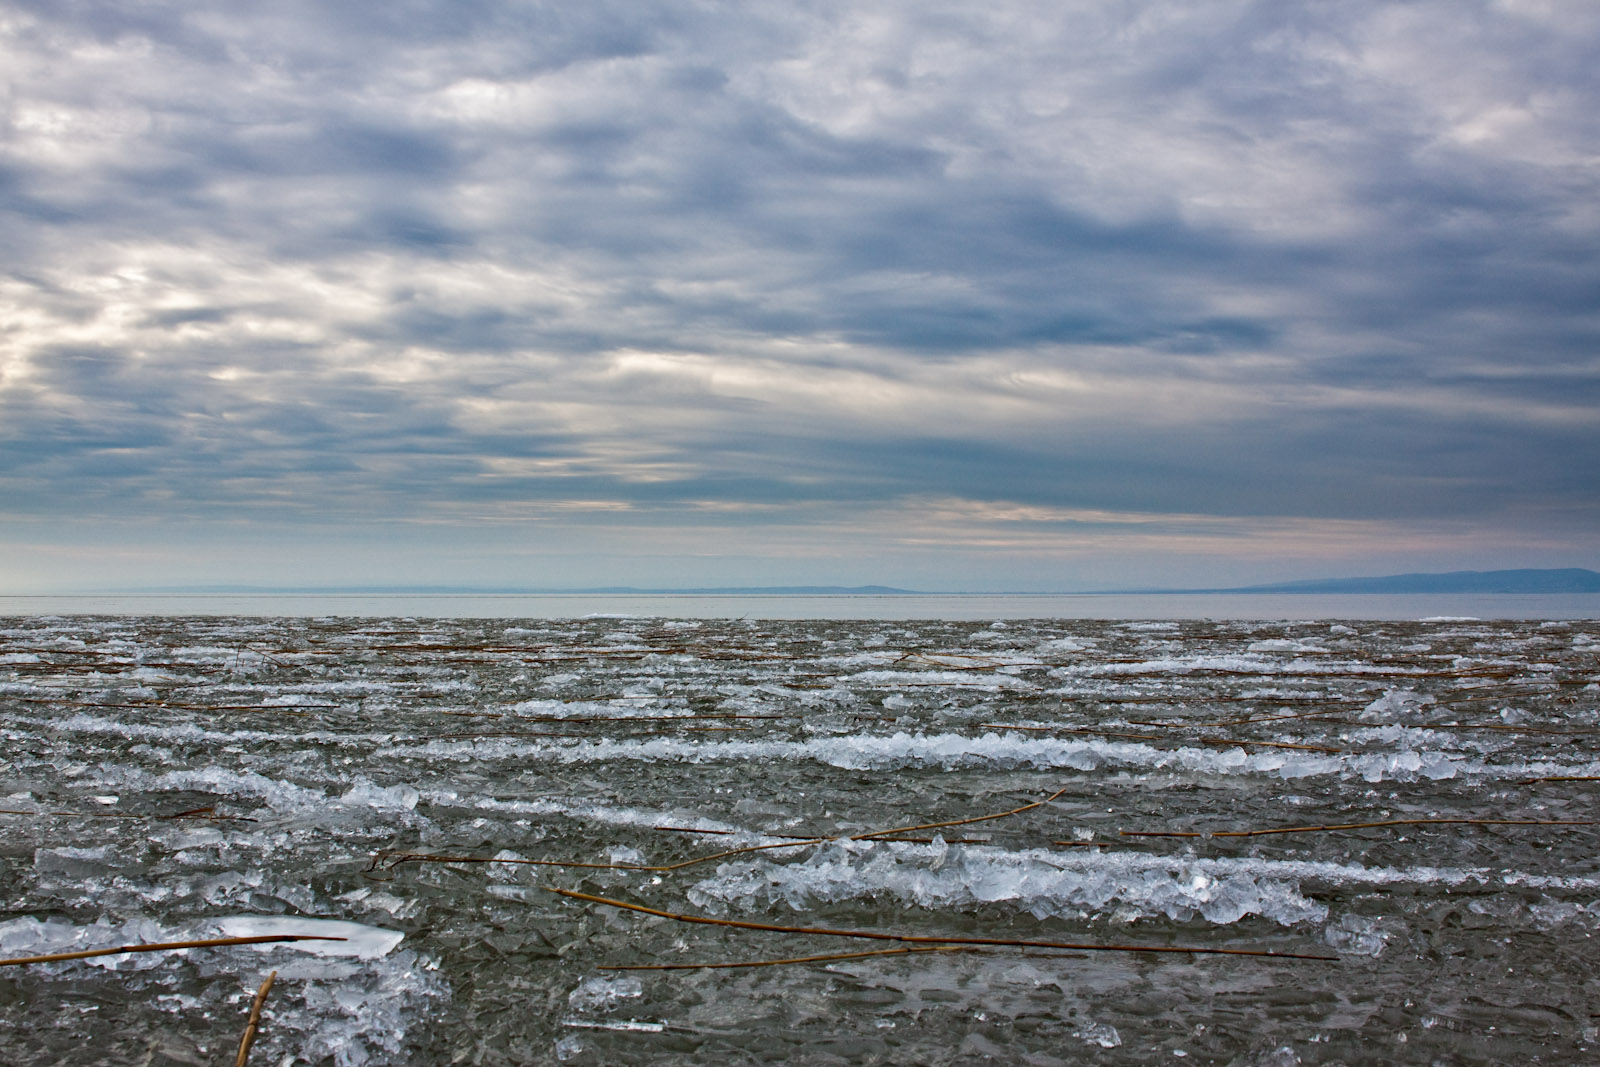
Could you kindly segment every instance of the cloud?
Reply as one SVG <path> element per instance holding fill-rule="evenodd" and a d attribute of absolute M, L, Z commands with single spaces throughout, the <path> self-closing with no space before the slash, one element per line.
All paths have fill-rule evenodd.
<path fill-rule="evenodd" d="M 1579 5 L 1516 3 L 1025 2 L 748 5 L 407 3 L 371 10 L 308 2 L 248 10 L 197 1 L 142 4 L 14 2 L 0 18 L 0 59 L 13 73 L 1 144 L 0 510 L 17 522 L 161 515 L 214 523 L 247 516 L 496 525 L 509 514 L 575 514 L 594 501 L 644 527 L 719 519 L 764 530 L 825 524 L 860 553 L 839 506 L 884 511 L 947 497 L 985 506 L 1285 522 L 1478 522 L 1516 542 L 1522 515 L 1596 511 L 1600 317 L 1596 315 L 1600 17 Z"/>

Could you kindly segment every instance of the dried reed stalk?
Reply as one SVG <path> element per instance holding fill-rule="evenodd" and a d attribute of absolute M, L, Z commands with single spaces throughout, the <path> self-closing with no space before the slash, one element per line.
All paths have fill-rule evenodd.
<path fill-rule="evenodd" d="M 1176 729 L 1193 728 L 1214 729 L 1262 723 L 1307 719 L 1342 723 L 1346 721 L 1328 716 L 1326 709 L 1361 707 L 1370 701 L 1356 700 L 1314 701 L 1318 710 L 1266 716 L 1258 716 L 1221 720 L 1201 720 L 1189 722 L 1170 722 L 1129 720 L 1132 724 Z M 1282 705 L 1304 704 L 1306 701 L 1279 700 L 1261 701 Z"/>
<path fill-rule="evenodd" d="M 1317 960 L 1336 960 L 1340 957 L 1274 951 L 1193 946 L 1160 946 L 1088 944 L 1025 939 L 959 937 L 896 934 L 877 931 L 835 929 L 749 922 L 670 912 L 581 892 L 545 886 L 546 890 L 562 896 L 681 922 L 770 932 L 889 941 L 920 945 L 1033 948 L 1079 951 L 1136 952 L 1167 954 L 1184 953 Z"/>
<path fill-rule="evenodd" d="M 1347 750 L 1330 747 L 1304 744 L 1210 737 L 1204 737 L 1197 739 L 1203 744 L 1226 746 L 1260 746 L 1296 750 L 1311 751 L 1332 754 L 1347 754 Z"/>
<path fill-rule="evenodd" d="M 344 941 L 348 938 L 323 935 L 259 935 L 253 936 L 195 940 L 164 943 L 153 943 L 16 958 L 0 959 L 0 966 L 36 964 L 114 955 L 196 948 L 319 940 L 324 941 Z"/>
<path fill-rule="evenodd" d="M 955 820 L 889 828 L 857 834 L 798 838 L 777 843 L 739 847 L 666 865 L 617 864 L 571 861 L 510 859 L 476 856 L 443 856 L 419 853 L 377 853 L 369 864 L 366 873 L 392 869 L 403 863 L 415 862 L 485 864 L 491 863 L 588 869 L 623 870 L 653 873 L 668 873 L 705 863 L 753 852 L 796 847 L 846 840 L 893 840 L 888 836 L 999 819 L 1037 808 L 1058 798 L 1070 787 L 1064 787 L 1046 798 L 1007 811 Z"/>
<path fill-rule="evenodd" d="M 649 828 L 657 831 L 726 836 L 735 835 L 741 831 L 715 829 L 700 829 L 671 826 L 655 826 Z M 935 839 L 929 838 L 887 837 L 878 840 L 904 843 L 931 844 Z M 804 835 L 797 835 L 763 832 L 763 836 L 782 838 L 806 842 L 814 842 L 815 838 Z M 944 844 L 986 844 L 991 842 L 986 838 L 974 839 L 958 838 L 944 839 Z"/>
<path fill-rule="evenodd" d="M 242 1035 L 234 1067 L 246 1067 L 248 1057 L 260 1027 L 260 1022 L 263 1006 L 278 973 L 275 969 L 265 979 L 254 996 L 246 1027 Z"/>
<path fill-rule="evenodd" d="M 973 660 L 986 659 L 981 657 L 952 654 L 934 654 L 906 653 L 893 663 L 897 664 L 908 660 L 916 660 L 944 670 L 959 671 L 973 671 L 996 670 L 1006 667 L 1041 668 L 1051 665 L 1035 661 L 1011 662 L 1002 662 L 989 659 L 985 662 L 965 664 L 956 664 L 941 662 L 940 656 L 944 659 Z"/>
<path fill-rule="evenodd" d="M 65 707 L 109 708 L 120 709 L 218 711 L 269 711 L 304 714 L 305 710 L 320 709 L 336 709 L 344 706 L 335 704 L 255 705 L 215 705 L 162 701 L 149 701 L 134 703 L 92 702 L 59 700 L 44 698 L 20 698 L 14 698 L 20 702 Z"/>
<path fill-rule="evenodd" d="M 1119 831 L 1122 837 L 1180 837 L 1184 838 L 1223 837 L 1246 837 L 1308 832 L 1321 832 L 1405 825 L 1504 825 L 1527 826 L 1594 825 L 1596 820 L 1528 820 L 1442 818 L 1398 819 L 1367 822 L 1230 831 Z"/>
<path fill-rule="evenodd" d="M 1440 730 L 1455 729 L 1469 730 L 1474 729 L 1495 730 L 1518 733 L 1563 736 L 1575 736 L 1594 733 L 1598 731 L 1584 729 L 1558 730 L 1536 727 L 1494 723 L 1474 724 L 1470 723 L 1464 724 L 1454 723 L 1444 724 L 1422 723 L 1413 725 L 1409 724 L 1378 724 L 1382 725 L 1407 725 L 1411 728 Z"/>
<path fill-rule="evenodd" d="M 541 738 L 594 739 L 602 739 L 593 734 L 585 733 L 541 731 L 511 731 L 494 730 L 490 731 L 450 732 L 413 737 L 412 740 L 457 740 L 479 738 L 531 737 Z"/>
<path fill-rule="evenodd" d="M 668 728 L 664 727 L 656 729 L 586 733 L 547 731 L 494 730 L 438 733 L 415 739 L 420 740 L 522 737 L 583 739 L 588 740 L 607 740 L 642 737 L 659 737 L 666 733 Z M 674 725 L 677 730 L 693 732 L 743 732 L 752 728 L 743 726 Z M 628 721 L 645 721 L 637 718 Z"/>
<path fill-rule="evenodd" d="M 429 863 L 502 864 L 587 869 L 635 871 L 651 873 L 666 873 L 736 855 L 765 850 L 800 847 L 837 839 L 833 838 L 808 838 L 778 843 L 741 847 L 666 865 L 621 864 L 572 861 L 518 859 L 498 859 L 493 857 L 444 855 L 417 853 L 377 853 L 366 869 L 367 873 L 392 869 L 403 863 Z"/>
<path fill-rule="evenodd" d="M 218 815 L 213 807 L 206 806 L 170 814 L 148 814 L 117 812 L 80 812 L 56 810 L 48 811 L 30 811 L 10 809 L 0 809 L 0 814 L 50 816 L 170 820 L 193 818 L 204 819 L 210 821 L 241 821 L 254 822 L 258 820 L 240 816 Z"/>
<path fill-rule="evenodd" d="M 846 960 L 872 957 L 932 952 L 957 952 L 978 951 L 974 947 L 954 945 L 939 945 L 935 946 L 904 946 L 899 948 L 848 953 L 838 953 L 753 961 L 729 962 L 709 962 L 662 964 L 601 965 L 596 969 L 616 971 L 666 971 L 671 970 L 748 968 Z"/>
<path fill-rule="evenodd" d="M 1316 711 L 1215 721 L 1188 723 L 1152 723 L 1148 725 L 1163 725 L 1176 727 L 1217 728 L 1245 725 L 1268 722 L 1276 722 L 1303 719 L 1316 719 L 1327 718 L 1323 710 Z M 1364 706 L 1362 701 L 1347 700 L 1320 702 L 1318 708 L 1344 707 L 1348 708 Z"/>
<path fill-rule="evenodd" d="M 653 723 L 692 720 L 762 720 L 793 719 L 796 715 L 760 714 L 698 713 L 655 716 L 644 715 L 559 717 L 555 716 L 514 716 L 520 722 L 552 723 L 561 724 L 582 723 L 649 722 Z M 465 714 L 459 712 L 445 714 Z"/>

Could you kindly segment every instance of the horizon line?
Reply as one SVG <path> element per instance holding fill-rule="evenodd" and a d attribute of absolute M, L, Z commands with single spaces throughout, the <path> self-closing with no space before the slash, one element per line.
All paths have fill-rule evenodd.
<path fill-rule="evenodd" d="M 568 588 L 448 585 L 273 586 L 225 584 L 62 591 L 0 592 L 3 599 L 133 597 L 160 599 L 250 597 L 260 598 L 333 597 L 388 598 L 450 596 L 500 597 L 643 596 L 684 597 L 871 597 L 1004 596 L 1019 597 L 1261 594 L 1339 595 L 1402 594 L 1515 594 L 1600 592 L 1600 574 L 1583 568 L 1526 568 L 1490 571 L 1461 571 L 1303 580 L 1243 586 L 1194 588 L 1150 587 L 1059 590 L 916 590 L 876 584 L 853 586 L 831 585 L 715 586 L 674 588 L 619 586 L 595 586 Z M 1549 581 L 1558 575 L 1565 580 L 1566 587 Z"/>

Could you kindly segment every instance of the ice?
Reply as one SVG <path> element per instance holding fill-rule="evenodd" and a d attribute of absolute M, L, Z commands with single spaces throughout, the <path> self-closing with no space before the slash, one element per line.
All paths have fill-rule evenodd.
<path fill-rule="evenodd" d="M 80 925 L 54 920 L 41 922 L 31 916 L 0 923 L 0 950 L 8 956 L 34 956 L 122 947 L 130 944 L 159 943 L 185 939 L 146 918 L 132 918 L 119 923 L 103 917 L 93 923 Z M 111 955 L 32 966 L 33 971 L 55 974 L 85 966 L 104 970 L 127 971 L 146 971 L 160 967 L 159 955 L 141 954 Z"/>
<path fill-rule="evenodd" d="M 564 1026 L 584 1029 L 639 1033 L 662 1033 L 666 1028 L 666 1023 L 657 1021 L 615 1020 L 596 1020 L 576 1018 L 566 1018 L 560 1023 Z"/>
<path fill-rule="evenodd" d="M 1300 892 L 1298 883 L 1311 872 L 1298 864 L 1278 865 L 1256 861 L 1187 861 L 1133 854 L 1065 855 L 1037 850 L 1014 852 L 980 846 L 932 846 L 914 847 L 842 842 L 819 851 L 805 861 L 780 864 L 763 859 L 724 863 L 714 876 L 697 881 L 688 891 L 689 900 L 702 907 L 750 909 L 780 902 L 795 911 L 807 911 L 821 904 L 889 895 L 908 905 L 942 911 L 958 911 L 1004 901 L 1037 918 L 1107 915 L 1121 907 L 1125 914 L 1162 915 L 1183 922 L 1196 915 L 1222 926 L 1256 915 L 1283 925 L 1322 921 L 1328 909 Z M 1358 880 L 1373 877 L 1368 872 L 1340 871 L 1338 876 Z"/>
<path fill-rule="evenodd" d="M 1373 722 L 1416 722 L 1422 710 L 1435 703 L 1434 697 L 1406 688 L 1392 688 L 1385 691 L 1383 695 L 1366 706 L 1359 715 L 1363 720 Z"/>
<path fill-rule="evenodd" d="M 1028 690 L 1038 688 L 1033 682 L 1012 675 L 985 671 L 907 671 L 873 670 L 848 675 L 844 680 L 855 685 L 878 687 L 916 686 L 920 687 L 935 686 L 951 689 L 974 689 L 992 691 L 1007 689 Z"/>
<path fill-rule="evenodd" d="M 290 935 L 305 935 L 343 939 L 339 940 L 312 940 L 264 944 L 252 947 L 267 953 L 282 948 L 324 957 L 350 957 L 367 960 L 383 957 L 397 947 L 405 937 L 404 932 L 368 926 L 348 921 L 267 915 L 235 915 L 215 920 L 216 926 L 226 937 L 244 937 Z"/>
<path fill-rule="evenodd" d="M 596 977 L 585 980 L 569 994 L 568 1001 L 570 1010 L 580 1013 L 592 1013 L 609 1011 L 625 1000 L 640 998 L 644 992 L 642 982 L 637 977 L 620 977 L 614 978 Z"/>
<path fill-rule="evenodd" d="M 1585 925 L 1592 926 L 1600 924 L 1600 899 L 1592 900 L 1587 903 L 1580 903 L 1576 901 L 1544 898 L 1541 901 L 1528 907 L 1529 914 L 1538 930 L 1548 931 L 1577 920 L 1582 920 Z"/>
<path fill-rule="evenodd" d="M 87 878 L 105 875 L 116 869 L 120 862 L 112 846 L 104 845 L 92 847 L 77 847 L 65 846 L 37 849 L 34 854 L 33 868 L 38 872 L 66 875 L 76 878 Z"/>
<path fill-rule="evenodd" d="M 0 922 L 0 951 L 9 956 L 40 955 L 79 950 L 79 928 L 69 923 L 54 921 L 47 923 L 30 915 Z"/>
<path fill-rule="evenodd" d="M 1122 1040 L 1116 1028 L 1108 1023 L 1088 1022 L 1080 1025 L 1073 1035 L 1086 1043 L 1106 1049 L 1121 1047 Z"/>
<path fill-rule="evenodd" d="M 1394 933 L 1383 920 L 1346 913 L 1335 923 L 1329 923 L 1324 934 L 1327 944 L 1345 953 L 1376 958 L 1382 955 Z"/>
<path fill-rule="evenodd" d="M 198 848 L 208 848 L 222 845 L 228 840 L 227 835 L 220 830 L 213 827 L 203 827 L 189 828 L 180 826 L 152 834 L 152 838 L 159 840 L 165 846 L 175 851 Z"/>
<path fill-rule="evenodd" d="M 273 1015 L 273 1026 L 300 1030 L 304 1035 L 298 1056 L 311 1064 L 330 1058 L 336 1067 L 367 1067 L 402 1062 L 408 1036 L 427 1011 L 429 1002 L 443 997 L 447 989 L 417 954 L 405 951 L 368 965 L 365 970 L 339 981 L 307 981 L 302 988 L 300 1014 L 286 1018 L 279 1012 Z"/>
<path fill-rule="evenodd" d="M 1591 826 L 1400 824 L 1409 819 L 1584 820 L 1600 767 L 1596 623 L 1232 622 L 790 622 L 636 619 L 536 621 L 20 619 L 0 629 L 0 658 L 1 795 L 10 794 L 0 858 L 0 953 L 18 954 L 267 930 L 355 930 L 355 940 L 157 953 L 27 967 L 0 1006 L 0 1062 L 85 1067 L 97 1062 L 211 1062 L 233 1040 L 261 976 L 279 971 L 256 1059 L 293 1064 L 836 1062 L 1153 1062 L 1181 1051 L 1210 1063 L 1388 1062 L 1404 1032 L 1417 1062 L 1585 1062 L 1589 941 L 1600 934 L 1600 876 Z M 550 894 L 545 885 L 634 901 L 663 911 L 805 926 L 1105 943 L 1190 944 L 1339 954 L 1339 964 L 1221 957 L 928 952 L 776 967 L 619 973 L 611 965 L 755 961 L 851 948 L 826 939 L 676 922 Z M 1386 821 L 1397 825 L 1236 838 L 1210 832 Z M 552 866 L 395 860 L 406 853 L 541 861 Z M 848 838 L 901 824 L 928 843 Z M 979 824 L 960 823 L 1057 794 L 1050 803 Z M 1120 831 L 1194 832 L 1185 838 L 1128 837 Z M 797 844 L 775 833 L 838 839 Z"/>
<path fill-rule="evenodd" d="M 1071 637 L 1065 637 L 1046 641 L 1036 646 L 1036 651 L 1042 655 L 1078 652 L 1093 648 L 1096 642 L 1090 639 Z"/>
<path fill-rule="evenodd" d="M 195 770 L 173 771 L 154 773 L 138 768 L 108 765 L 100 769 L 105 778 L 118 784 L 153 792 L 192 790 L 226 796 L 243 795 L 259 798 L 270 808 L 286 813 L 300 814 L 326 811 L 329 799 L 325 792 L 250 771 L 240 771 L 214 764 Z"/>
<path fill-rule="evenodd" d="M 365 898 L 363 903 L 371 908 L 381 910 L 398 919 L 408 918 L 416 914 L 420 906 L 417 901 L 403 898 L 387 892 L 376 892 Z"/>
<path fill-rule="evenodd" d="M 1254 652 L 1296 652 L 1327 653 L 1327 648 L 1315 642 L 1303 640 L 1269 639 L 1250 643 L 1246 647 L 1247 651 Z"/>
<path fill-rule="evenodd" d="M 345 805 L 391 811 L 410 811 L 416 808 L 420 795 L 418 790 L 405 783 L 384 787 L 377 786 L 370 781 L 363 778 L 357 780 L 355 785 L 341 797 L 339 802 Z"/>

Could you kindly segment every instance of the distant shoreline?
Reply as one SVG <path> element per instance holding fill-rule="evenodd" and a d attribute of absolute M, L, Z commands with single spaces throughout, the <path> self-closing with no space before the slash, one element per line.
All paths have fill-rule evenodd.
<path fill-rule="evenodd" d="M 408 597 L 449 596 L 492 597 L 569 597 L 573 596 L 726 597 L 902 597 L 1001 596 L 1011 597 L 1329 594 L 1344 595 L 1446 594 L 1511 595 L 1600 593 L 1600 573 L 1582 568 L 1564 568 L 1405 574 L 1376 577 L 1325 579 L 1218 588 L 1157 588 L 1048 591 L 921 591 L 881 585 L 653 588 L 614 586 L 557 589 L 541 588 L 442 586 L 363 586 L 317 587 L 202 586 L 43 593 L 0 593 L 0 597 L 102 597 L 106 596 L 171 597 Z"/>

